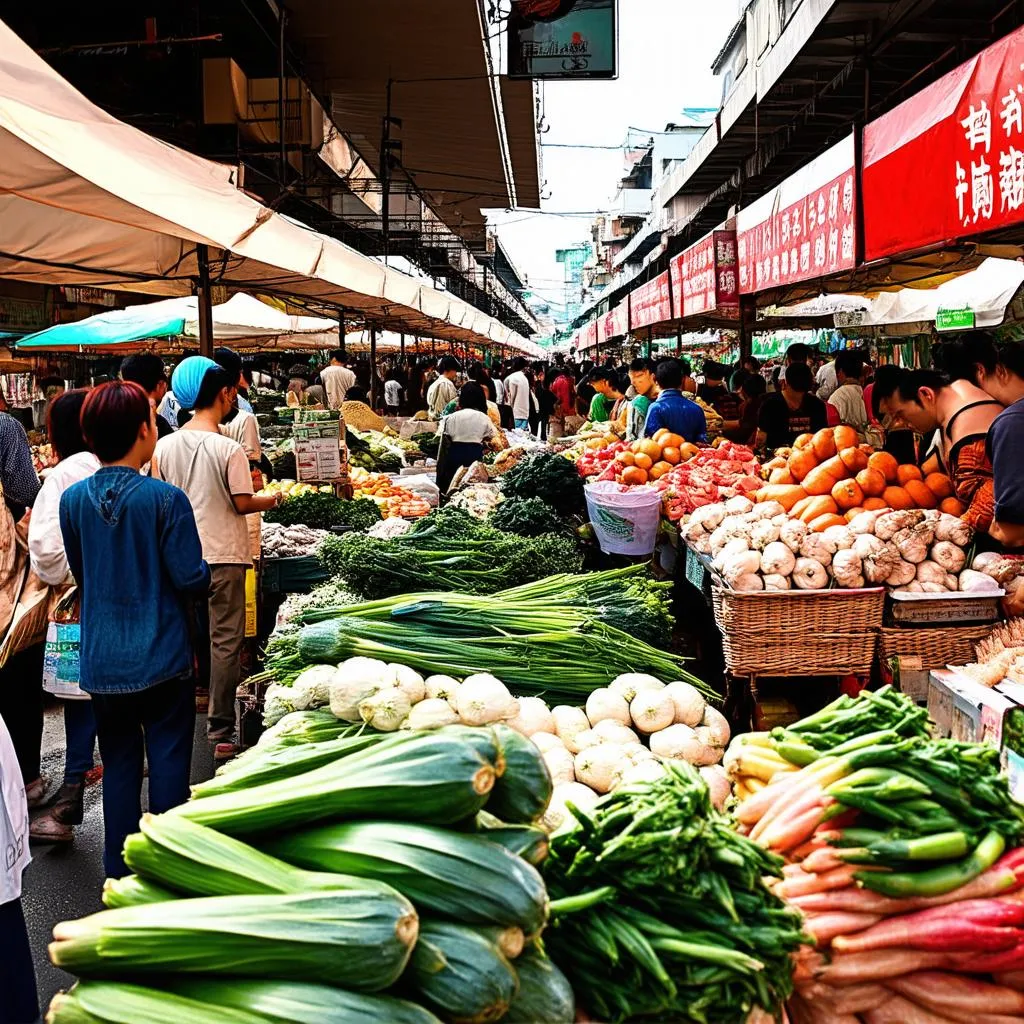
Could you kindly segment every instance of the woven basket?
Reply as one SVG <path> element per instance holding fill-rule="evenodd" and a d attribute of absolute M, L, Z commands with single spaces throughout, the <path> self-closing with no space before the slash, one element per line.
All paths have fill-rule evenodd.
<path fill-rule="evenodd" d="M 991 625 L 976 626 L 908 627 L 882 627 L 879 632 L 879 652 L 881 660 L 886 661 L 894 657 L 919 660 L 921 670 L 941 669 L 951 664 L 960 665 L 975 661 L 974 647 L 977 643 L 992 632 Z"/>
<path fill-rule="evenodd" d="M 734 675 L 765 676 L 811 676 L 869 673 L 874 659 L 878 630 L 881 626 L 884 607 L 884 589 L 768 592 L 735 592 L 716 583 L 711 589 L 716 620 L 723 637 L 723 651 L 727 670 Z"/>

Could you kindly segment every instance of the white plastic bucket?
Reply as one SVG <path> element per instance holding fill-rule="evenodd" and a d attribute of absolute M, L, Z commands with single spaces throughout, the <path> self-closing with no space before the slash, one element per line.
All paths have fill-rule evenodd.
<path fill-rule="evenodd" d="M 585 492 L 589 519 L 602 551 L 608 554 L 650 555 L 655 549 L 661 510 L 661 492 L 651 487 L 643 486 L 624 488 L 610 480 L 586 485 Z"/>

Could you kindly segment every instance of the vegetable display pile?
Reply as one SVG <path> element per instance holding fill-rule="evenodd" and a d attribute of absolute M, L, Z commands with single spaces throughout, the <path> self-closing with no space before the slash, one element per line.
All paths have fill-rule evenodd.
<path fill-rule="evenodd" d="M 306 556 L 313 552 L 328 534 L 325 530 L 314 528 L 300 524 L 285 526 L 278 523 L 270 522 L 263 524 L 261 531 L 261 545 L 263 558 L 282 558 Z"/>
<path fill-rule="evenodd" d="M 636 1019 L 713 1024 L 740 1024 L 758 1008 L 775 1015 L 792 990 L 792 955 L 803 943 L 799 918 L 765 888 L 761 877 L 780 873 L 781 861 L 733 831 L 730 822 L 711 808 L 707 788 L 691 766 L 671 761 L 659 780 L 622 786 L 587 810 L 574 809 L 575 820 L 551 837 L 551 854 L 542 868 L 551 893 L 552 926 L 544 933 L 545 946 L 553 961 L 565 972 L 585 1009 L 598 1020 L 613 1022 Z"/>
<path fill-rule="evenodd" d="M 482 672 L 490 672 L 522 692 L 577 700 L 624 672 L 645 671 L 661 679 L 683 679 L 704 690 L 706 685 L 684 671 L 682 658 L 652 647 L 605 620 L 632 621 L 652 629 L 665 620 L 664 592 L 638 584 L 625 588 L 616 606 L 599 605 L 596 598 L 619 577 L 591 574 L 557 577 L 484 598 L 458 593 L 410 594 L 358 605 L 305 613 L 299 619 L 309 623 L 301 629 L 281 630 L 272 636 L 267 649 L 267 677 L 286 685 L 311 664 L 334 665 L 355 655 L 381 659 L 427 672 L 442 671 L 460 678 Z"/>
<path fill-rule="evenodd" d="M 489 515 L 503 500 L 503 495 L 498 485 L 489 483 L 477 483 L 460 488 L 450 500 L 447 506 L 458 508 L 479 519 L 487 519 Z"/>
<path fill-rule="evenodd" d="M 568 524 L 551 505 L 542 499 L 536 497 L 522 498 L 508 498 L 490 511 L 489 522 L 492 527 L 501 531 L 527 537 L 535 537 L 547 534 L 556 534 L 565 532 Z"/>
<path fill-rule="evenodd" d="M 955 496 L 952 480 L 943 473 L 924 474 L 916 465 L 900 465 L 894 456 L 886 452 L 877 452 L 869 445 L 860 445 L 855 430 L 847 425 L 798 436 L 792 448 L 781 449 L 764 467 L 772 500 L 778 500 L 788 509 L 801 502 L 816 499 L 816 506 L 825 510 L 821 514 L 842 514 L 883 509 L 937 509 L 959 517 L 966 508 Z"/>
<path fill-rule="evenodd" d="M 775 500 L 761 500 L 765 492 L 757 493 L 754 502 L 742 496 L 695 510 L 681 534 L 696 551 L 714 556 L 714 566 L 731 588 L 742 591 L 841 588 L 850 589 L 884 585 L 901 592 L 940 593 L 959 591 L 979 593 L 999 588 L 993 577 L 965 568 L 974 531 L 957 517 L 934 510 L 877 510 L 860 512 L 848 519 L 809 508 L 800 519 Z"/>
<path fill-rule="evenodd" d="M 585 505 L 583 483 L 573 463 L 563 456 L 544 452 L 539 452 L 527 456 L 519 461 L 503 476 L 503 490 L 507 498 L 540 498 L 553 507 L 559 515 L 567 518 L 582 514 Z"/>
<path fill-rule="evenodd" d="M 674 523 L 700 507 L 741 495 L 750 495 L 764 486 L 760 476 L 760 465 L 749 448 L 729 442 L 724 442 L 716 447 L 700 449 L 696 455 L 660 478 L 655 484 L 663 493 L 663 512 Z"/>
<path fill-rule="evenodd" d="M 996 1020 L 976 1014 L 1019 1014 L 1024 1008 L 1024 861 L 1024 808 L 1012 800 L 994 748 L 929 738 L 926 713 L 890 688 L 845 698 L 786 729 L 738 738 L 726 756 L 727 769 L 742 776 L 748 796 L 737 806 L 737 818 L 756 842 L 789 860 L 775 893 L 805 914 L 805 925 L 819 949 L 798 958 L 795 1019 L 824 1022 L 862 1013 L 865 1021 Z"/>
<path fill-rule="evenodd" d="M 684 440 L 681 436 L 662 428 L 652 437 L 636 441 L 619 449 L 612 460 L 599 475 L 599 480 L 614 480 L 630 486 L 641 485 L 661 478 L 672 471 L 674 466 L 684 463 L 698 454 L 700 450 L 697 446 Z M 580 472 L 585 472 L 588 467 L 585 455 L 577 465 Z M 620 448 L 617 444 L 611 448 Z"/>
<path fill-rule="evenodd" d="M 519 581 L 530 581 L 550 573 L 579 571 L 583 561 L 572 539 L 550 535 L 527 539 L 498 531 L 460 509 L 448 508 L 427 515 L 414 529 L 390 541 L 357 534 L 327 539 L 318 551 L 321 562 L 330 573 L 340 576 L 350 588 L 370 599 L 423 588 L 459 590 L 479 594 L 491 593 Z"/>
<path fill-rule="evenodd" d="M 380 513 L 383 518 L 399 516 L 407 518 L 414 518 L 427 515 L 430 511 L 430 506 L 424 499 L 414 494 L 408 489 L 397 484 L 386 474 L 369 472 L 357 466 L 351 469 L 350 474 L 354 498 L 371 498 L 380 508 Z"/>
<path fill-rule="evenodd" d="M 381 520 L 381 514 L 376 504 L 366 499 L 345 500 L 330 494 L 313 490 L 288 498 L 279 506 L 264 513 L 264 522 L 277 523 L 286 526 L 302 525 L 327 531 L 333 527 L 347 526 L 356 529 L 364 529 Z"/>
<path fill-rule="evenodd" d="M 168 1024 L 244 1024 L 381 1021 L 403 1024 L 502 1020 L 568 1024 L 575 1016 L 572 990 L 538 941 L 549 914 L 546 887 L 536 867 L 548 853 L 545 834 L 531 824 L 543 811 L 551 785 L 537 748 L 513 730 L 500 726 L 329 738 L 316 730 L 301 736 L 283 728 L 194 792 L 193 800 L 165 814 L 143 817 L 140 832 L 127 838 L 124 856 L 134 875 L 106 882 L 103 912 L 57 925 L 49 952 L 54 963 L 83 979 L 68 993 L 54 997 L 48 1019 L 56 1024 L 164 1022 Z"/>

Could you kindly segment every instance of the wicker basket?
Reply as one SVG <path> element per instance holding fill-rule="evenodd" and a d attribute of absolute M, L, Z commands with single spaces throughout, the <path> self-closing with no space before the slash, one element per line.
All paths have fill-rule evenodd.
<path fill-rule="evenodd" d="M 883 662 L 895 657 L 902 659 L 914 659 L 915 665 L 919 662 L 919 670 L 931 670 L 945 668 L 948 664 L 961 665 L 975 661 L 974 647 L 977 643 L 992 632 L 991 625 L 975 626 L 909 627 L 882 627 L 879 632 L 879 654 Z"/>
<path fill-rule="evenodd" d="M 763 676 L 811 676 L 869 673 L 874 659 L 878 630 L 881 626 L 884 607 L 884 589 L 768 592 L 735 592 L 717 583 L 711 589 L 716 620 L 723 637 L 723 651 L 727 670 L 734 675 Z"/>

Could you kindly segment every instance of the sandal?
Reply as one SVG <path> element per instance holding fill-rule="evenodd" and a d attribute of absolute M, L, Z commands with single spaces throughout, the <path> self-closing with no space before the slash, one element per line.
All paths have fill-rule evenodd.
<path fill-rule="evenodd" d="M 59 790 L 49 812 L 53 819 L 59 823 L 70 826 L 81 824 L 83 819 L 84 811 L 83 807 L 84 791 L 84 783 L 72 784 L 64 783 Z"/>
<path fill-rule="evenodd" d="M 67 843 L 73 840 L 74 832 L 71 826 L 56 819 L 52 811 L 48 811 L 34 819 L 30 825 L 29 834 L 30 840 L 57 843 Z"/>
<path fill-rule="evenodd" d="M 235 742 L 220 742 L 214 747 L 213 756 L 214 761 L 223 762 L 233 759 L 240 753 L 240 748 Z"/>
<path fill-rule="evenodd" d="M 41 777 L 26 785 L 25 789 L 26 795 L 27 805 L 29 809 L 37 808 L 43 804 L 48 790 L 48 784 L 46 780 Z"/>

